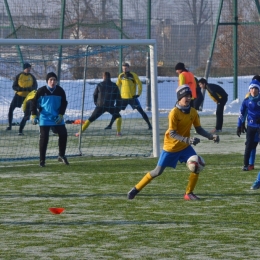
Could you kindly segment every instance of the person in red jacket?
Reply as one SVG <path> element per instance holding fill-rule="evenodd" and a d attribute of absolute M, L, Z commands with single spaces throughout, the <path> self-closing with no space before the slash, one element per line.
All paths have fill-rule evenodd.
<path fill-rule="evenodd" d="M 196 86 L 197 88 L 197 86 L 194 75 L 189 71 L 186 68 L 184 64 L 180 62 L 176 64 L 175 69 L 176 73 L 179 75 L 179 79 L 178 86 L 180 86 L 186 84 L 190 87 L 192 94 L 192 99 L 190 105 L 192 107 L 194 107 L 194 101 L 197 97 Z"/>

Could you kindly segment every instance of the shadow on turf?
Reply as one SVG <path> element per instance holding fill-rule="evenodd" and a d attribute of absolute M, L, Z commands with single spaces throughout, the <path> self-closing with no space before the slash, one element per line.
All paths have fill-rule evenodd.
<path fill-rule="evenodd" d="M 127 193 L 122 194 L 118 193 L 112 193 L 110 194 L 27 194 L 23 195 L 19 194 L 1 195 L 0 194 L 0 198 L 80 198 L 101 197 L 126 197 Z M 197 194 L 201 199 L 199 200 L 205 200 L 209 198 L 229 197 L 240 196 L 259 196 L 259 192 L 252 191 L 252 193 L 243 193 L 221 194 Z M 183 199 L 183 194 L 149 194 L 141 193 L 137 195 L 136 199 L 139 198 L 145 197 L 154 198 L 160 198 L 179 199 Z"/>
<path fill-rule="evenodd" d="M 49 222 L 40 221 L 36 222 L 30 221 L 0 221 L 0 225 L 12 225 L 17 226 L 15 225 L 28 226 L 37 226 L 42 225 L 47 226 L 45 225 L 54 226 L 70 226 L 75 225 L 73 226 L 84 225 L 104 225 L 108 226 L 119 225 L 170 225 L 168 224 L 180 226 L 181 225 L 196 225 L 201 224 L 212 225 L 212 221 L 211 220 L 207 221 L 152 221 L 146 220 L 142 221 L 132 220 L 119 220 L 97 221 L 69 221 L 65 222 L 63 218 L 63 222 Z M 252 223 L 250 222 L 234 221 L 220 221 L 218 222 L 214 221 L 214 225 L 222 225 L 220 226 L 226 225 L 228 226 L 233 225 L 237 226 L 238 224 L 247 225 L 252 225 Z M 68 216 L 71 213 L 67 213 Z"/>

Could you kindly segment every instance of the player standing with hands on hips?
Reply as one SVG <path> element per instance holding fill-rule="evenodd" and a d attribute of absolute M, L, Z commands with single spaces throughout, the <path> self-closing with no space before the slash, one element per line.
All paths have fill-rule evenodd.
<path fill-rule="evenodd" d="M 47 73 L 46 79 L 47 85 L 39 88 L 32 102 L 31 107 L 31 113 L 32 111 L 31 120 L 34 125 L 39 122 L 40 130 L 40 139 L 39 143 L 40 157 L 40 166 L 45 167 L 46 152 L 49 139 L 49 132 L 51 127 L 55 127 L 55 129 L 59 137 L 58 143 L 59 147 L 59 152 L 58 161 L 68 165 L 69 163 L 65 155 L 67 140 L 67 130 L 64 121 L 63 116 L 65 113 L 67 105 L 66 95 L 64 90 L 57 83 L 57 75 L 53 72 Z M 37 118 L 37 107 L 40 112 L 39 118 Z"/>
<path fill-rule="evenodd" d="M 176 168 L 178 162 L 186 162 L 192 156 L 197 154 L 191 145 L 195 145 L 199 143 L 201 139 L 194 137 L 190 137 L 190 131 L 193 124 L 197 133 L 202 136 L 214 141 L 214 143 L 219 143 L 219 135 L 214 135 L 204 130 L 201 126 L 199 116 L 197 110 L 190 106 L 192 95 L 192 93 L 188 85 L 182 85 L 177 88 L 177 101 L 175 106 L 169 114 L 168 119 L 169 124 L 168 129 L 165 134 L 163 150 L 160 155 L 156 168 L 148 173 L 128 192 L 128 199 L 134 199 L 137 194 L 153 179 L 161 175 L 166 167 Z M 184 196 L 184 200 L 197 200 L 200 198 L 193 193 L 193 192 L 199 177 L 198 173 L 191 172 Z"/>

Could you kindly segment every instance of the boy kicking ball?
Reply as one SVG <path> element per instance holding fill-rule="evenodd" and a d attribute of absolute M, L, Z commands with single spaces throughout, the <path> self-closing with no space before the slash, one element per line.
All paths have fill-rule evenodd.
<path fill-rule="evenodd" d="M 190 132 L 192 125 L 195 127 L 196 133 L 211 140 L 215 143 L 219 142 L 219 135 L 214 135 L 204 130 L 201 126 L 199 116 L 196 109 L 192 108 L 190 105 L 192 94 L 188 85 L 182 85 L 177 88 L 177 101 L 175 106 L 169 114 L 169 127 L 165 134 L 163 150 L 160 155 L 156 168 L 145 175 L 128 193 L 128 199 L 134 199 L 137 194 L 153 179 L 162 174 L 165 168 L 168 167 L 176 168 L 177 162 L 185 162 L 193 155 L 197 155 L 191 145 L 195 145 L 199 143 L 201 139 L 194 137 L 190 137 Z M 184 200 L 197 200 L 200 198 L 194 194 L 193 191 L 196 185 L 199 175 L 198 173 L 191 172 L 184 196 Z"/>

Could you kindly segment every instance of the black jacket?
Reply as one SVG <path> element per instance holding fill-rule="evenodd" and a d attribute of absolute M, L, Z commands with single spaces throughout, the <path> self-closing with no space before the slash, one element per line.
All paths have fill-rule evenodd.
<path fill-rule="evenodd" d="M 93 96 L 95 105 L 100 107 L 101 106 L 110 107 L 114 106 L 116 100 L 122 99 L 121 98 L 121 97 L 119 89 L 117 85 L 110 80 L 106 80 L 98 84 L 94 92 Z"/>
<path fill-rule="evenodd" d="M 224 89 L 220 86 L 216 84 L 212 84 L 210 82 L 207 86 L 206 84 L 206 90 L 208 91 L 209 95 L 212 99 L 214 101 L 217 103 L 221 103 L 222 100 L 227 101 L 228 95 Z"/>

